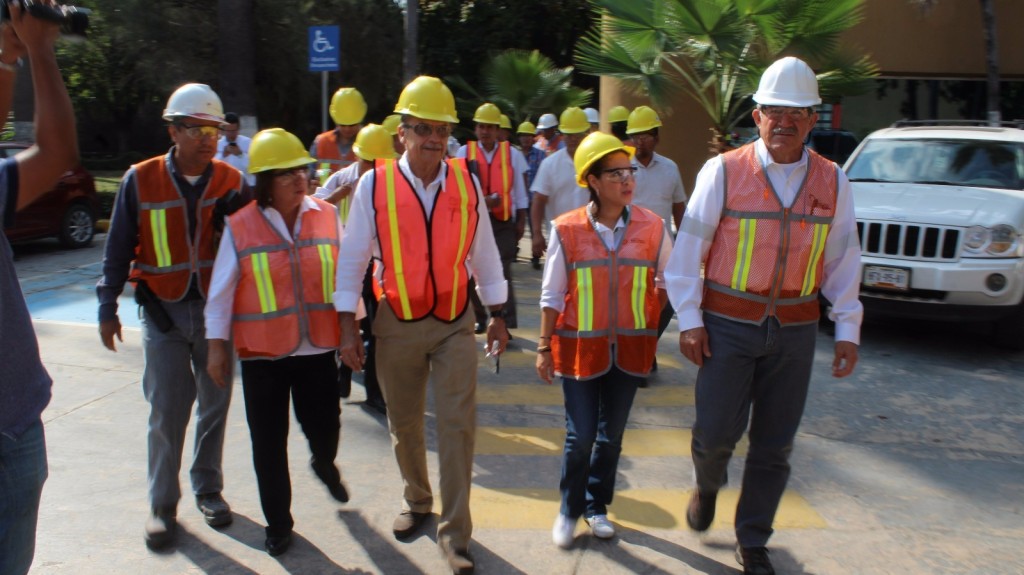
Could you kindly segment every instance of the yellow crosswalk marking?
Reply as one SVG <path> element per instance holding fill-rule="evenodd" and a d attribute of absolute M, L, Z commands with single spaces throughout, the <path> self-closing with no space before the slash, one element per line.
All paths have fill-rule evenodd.
<path fill-rule="evenodd" d="M 494 529 L 549 529 L 559 509 L 559 495 L 557 489 L 491 489 L 474 485 L 471 494 L 471 504 L 475 527 Z M 652 489 L 616 490 L 614 502 L 609 509 L 610 519 L 622 526 L 640 530 L 649 529 L 686 529 L 685 512 L 690 490 Z M 792 491 L 785 491 L 773 526 L 777 529 L 827 528 L 827 523 L 803 497 Z M 723 529 L 732 527 L 739 490 L 725 489 L 719 493 L 716 517 L 711 529 Z"/>
<path fill-rule="evenodd" d="M 561 456 L 565 438 L 565 430 L 558 428 L 515 427 L 479 427 L 477 431 L 475 453 L 479 455 L 534 455 Z M 662 457 L 667 456 L 690 457 L 691 433 L 689 429 L 627 429 L 623 441 L 622 457 Z M 746 454 L 747 443 L 745 438 L 737 445 L 735 455 L 742 456 Z"/>
<path fill-rule="evenodd" d="M 477 389 L 477 403 L 499 405 L 564 405 L 562 390 L 560 385 L 546 385 L 538 379 L 537 384 L 479 385 Z M 645 388 L 638 391 L 634 401 L 634 407 L 674 407 L 694 405 L 694 391 L 692 386 L 675 385 L 671 386 Z"/>

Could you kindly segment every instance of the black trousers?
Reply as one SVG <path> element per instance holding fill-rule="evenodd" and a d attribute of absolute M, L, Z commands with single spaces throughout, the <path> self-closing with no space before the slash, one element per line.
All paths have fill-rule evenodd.
<path fill-rule="evenodd" d="M 287 442 L 289 427 L 289 393 L 294 403 L 295 413 L 315 460 L 333 462 L 337 454 L 340 432 L 340 407 L 337 391 L 337 373 L 333 350 L 320 354 L 289 357 L 277 360 L 250 360 L 242 362 L 242 378 L 246 415 L 251 437 L 254 465 L 262 507 L 267 523 L 266 536 L 283 536 L 291 531 L 294 524 L 290 511 L 291 489 L 288 465 Z"/>

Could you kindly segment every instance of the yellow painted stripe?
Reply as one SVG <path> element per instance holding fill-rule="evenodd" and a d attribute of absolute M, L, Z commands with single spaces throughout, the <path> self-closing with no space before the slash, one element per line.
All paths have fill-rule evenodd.
<path fill-rule="evenodd" d="M 475 451 L 476 455 L 493 455 L 558 456 L 562 455 L 566 430 L 559 428 L 514 427 L 479 427 L 477 430 Z M 623 441 L 622 457 L 690 457 L 690 452 L 691 433 L 690 429 L 627 429 Z M 744 438 L 738 443 L 735 451 L 736 455 L 745 455 L 748 441 Z"/>
<path fill-rule="evenodd" d="M 265 253 L 256 253 L 251 256 L 251 262 L 261 308 L 261 312 L 265 314 L 277 311 L 276 296 L 272 278 L 270 274 L 268 255 Z"/>
<path fill-rule="evenodd" d="M 581 268 L 576 270 L 577 289 L 578 297 L 577 306 L 578 326 L 578 330 L 582 332 L 593 330 L 593 285 L 592 268 Z"/>
<path fill-rule="evenodd" d="M 474 485 L 471 492 L 471 507 L 475 528 L 494 529 L 549 529 L 559 509 L 560 497 L 557 489 L 495 489 Z M 658 529 L 673 530 L 688 530 L 685 515 L 691 491 L 686 489 L 616 489 L 614 502 L 609 508 L 609 518 L 620 526 L 640 530 Z M 794 491 L 788 490 L 783 495 L 773 526 L 776 529 L 823 529 L 828 527 L 827 522 L 818 514 L 807 500 Z M 739 493 L 737 489 L 727 488 L 719 492 L 716 517 L 710 529 L 732 529 Z M 577 533 L 585 532 L 585 525 L 581 520 Z M 440 504 L 435 497 L 435 511 L 439 511 Z M 557 476 L 551 479 L 557 485 Z"/>
<path fill-rule="evenodd" d="M 476 393 L 478 405 L 503 405 L 560 406 L 564 405 L 562 389 L 560 385 L 547 385 L 537 379 L 537 384 L 479 385 Z M 694 405 L 694 389 L 690 386 L 672 386 L 670 387 L 650 387 L 639 391 L 633 402 L 634 407 L 685 407 Z M 507 360 L 506 356 L 526 355 L 505 352 L 502 356 L 503 367 Z M 663 363 L 659 358 L 659 364 Z"/>
<path fill-rule="evenodd" d="M 817 265 L 823 254 L 828 233 L 829 224 L 815 224 L 812 240 L 811 252 L 801 292 L 801 295 L 809 295 L 812 293 L 816 280 Z"/>
<path fill-rule="evenodd" d="M 389 160 L 384 170 L 386 183 L 386 190 L 389 224 L 390 246 L 400 304 L 403 319 L 411 319 L 412 315 L 404 273 L 400 241 L 395 182 L 395 171 L 397 167 L 397 161 Z"/>
<path fill-rule="evenodd" d="M 335 263 L 331 247 L 330 245 L 319 244 L 317 248 L 321 263 L 321 267 L 323 292 L 323 303 L 333 303 L 333 299 L 335 272 Z"/>
<path fill-rule="evenodd" d="M 449 319 L 454 319 L 459 311 L 457 306 L 461 273 L 462 274 L 464 270 L 465 253 L 468 230 L 468 203 L 469 199 L 467 183 L 462 170 L 454 168 L 457 183 L 460 195 L 460 215 L 459 244 L 455 261 L 453 267 L 453 280 L 451 304 Z M 454 169 L 450 165 L 448 169 Z"/>
<path fill-rule="evenodd" d="M 750 270 L 755 237 L 756 237 L 756 220 L 752 219 L 739 219 L 739 234 L 737 245 L 736 261 L 731 283 L 731 288 L 745 292 Z"/>
<path fill-rule="evenodd" d="M 172 261 L 169 247 L 165 209 L 150 210 L 150 223 L 152 231 L 153 244 L 157 267 L 168 267 L 172 265 Z"/>

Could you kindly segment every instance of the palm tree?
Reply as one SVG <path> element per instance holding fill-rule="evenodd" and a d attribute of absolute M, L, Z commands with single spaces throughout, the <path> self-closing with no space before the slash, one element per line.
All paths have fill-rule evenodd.
<path fill-rule="evenodd" d="M 871 79 L 877 75 L 877 66 L 866 56 L 849 55 L 838 48 L 839 34 L 861 21 L 863 0 L 589 0 L 597 16 L 602 17 L 602 25 L 579 42 L 575 56 L 582 72 L 617 78 L 628 90 L 648 97 L 657 110 L 670 114 L 672 98 L 681 92 L 697 102 L 714 125 L 713 149 L 724 149 L 724 137 L 753 107 L 747 96 L 754 92 L 763 70 L 782 55 L 794 55 L 804 59 L 821 72 L 817 75 L 823 101 L 835 104 L 842 96 L 866 92 L 872 87 Z"/>
<path fill-rule="evenodd" d="M 449 77 L 444 80 L 456 91 L 458 107 L 463 116 L 471 117 L 477 106 L 484 102 L 494 103 L 510 118 L 514 125 L 526 120 L 535 120 L 543 113 L 559 113 L 567 107 L 588 105 L 592 97 L 592 91 L 572 86 L 573 67 L 557 68 L 551 60 L 537 51 L 507 50 L 494 56 L 484 66 L 481 82 L 482 89 L 478 90 L 460 77 Z"/>

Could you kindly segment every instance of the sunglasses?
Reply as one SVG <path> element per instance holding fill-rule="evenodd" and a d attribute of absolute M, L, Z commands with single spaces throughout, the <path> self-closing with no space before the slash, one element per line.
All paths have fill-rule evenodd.
<path fill-rule="evenodd" d="M 403 124 L 403 127 L 408 130 L 412 130 L 416 135 L 422 138 L 426 138 L 434 134 L 441 138 L 448 138 L 452 130 L 450 124 L 444 124 L 436 126 L 432 126 L 424 123 L 413 125 Z"/>
<path fill-rule="evenodd" d="M 638 168 L 634 166 L 631 167 L 617 168 L 602 170 L 602 174 L 609 176 L 609 180 L 614 183 L 623 183 L 635 178 L 635 174 Z"/>
<path fill-rule="evenodd" d="M 769 106 L 768 106 L 758 106 L 761 113 L 774 120 L 780 119 L 784 116 L 788 116 L 791 120 L 803 120 L 808 119 L 812 112 L 812 108 L 806 107 Z"/>
<path fill-rule="evenodd" d="M 299 166 L 297 167 L 275 170 L 271 171 L 271 176 L 275 178 L 294 177 L 302 177 L 304 180 L 308 173 L 308 170 L 306 166 Z"/>
<path fill-rule="evenodd" d="M 210 126 L 206 125 L 198 126 L 192 126 L 182 123 L 176 125 L 190 138 L 194 140 L 199 140 L 205 138 L 219 138 L 222 132 L 221 128 L 217 126 Z"/>

